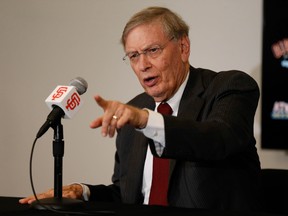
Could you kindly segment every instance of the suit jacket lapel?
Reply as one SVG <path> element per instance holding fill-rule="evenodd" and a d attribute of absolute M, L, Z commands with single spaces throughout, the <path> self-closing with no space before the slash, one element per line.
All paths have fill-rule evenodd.
<path fill-rule="evenodd" d="M 196 120 L 203 105 L 204 101 L 199 97 L 201 93 L 203 93 L 204 89 L 200 75 L 200 73 L 196 71 L 193 67 L 190 67 L 190 71 L 188 81 L 183 93 L 182 97 L 180 101 L 178 113 L 178 117 L 184 117 L 190 119 Z"/>
<path fill-rule="evenodd" d="M 129 190 L 122 190 L 128 193 L 124 196 L 125 198 L 130 200 L 126 200 L 126 202 L 132 202 L 140 199 L 139 195 L 141 195 L 144 166 L 147 151 L 148 143 L 149 139 L 145 137 L 142 133 L 138 132 L 133 128 L 134 134 L 135 132 L 134 137 L 132 141 L 130 142 L 132 143 L 129 155 L 130 155 L 129 162 L 130 167 L 129 168 L 130 172 L 127 172 L 127 179 L 131 179 L 128 181 L 124 180 L 125 184 L 129 182 L 129 185 L 125 185 L 126 188 L 129 188 Z M 148 102 L 149 103 L 144 106 L 145 107 L 149 109 L 154 110 L 155 104 L 153 100 Z"/>
<path fill-rule="evenodd" d="M 204 101 L 199 97 L 201 93 L 203 93 L 204 89 L 200 75 L 193 67 L 190 67 L 190 71 L 188 80 L 181 99 L 180 101 L 178 113 L 177 117 L 184 118 L 194 120 L 196 120 L 203 105 Z M 176 164 L 176 160 L 172 159 L 170 161 L 170 170 L 169 183 Z"/>

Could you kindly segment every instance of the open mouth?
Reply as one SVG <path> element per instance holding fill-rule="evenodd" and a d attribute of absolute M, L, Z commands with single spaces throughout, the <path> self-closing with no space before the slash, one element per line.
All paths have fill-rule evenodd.
<path fill-rule="evenodd" d="M 149 77 L 145 79 L 144 78 L 144 82 L 146 86 L 150 87 L 154 86 L 157 82 L 157 77 Z"/>

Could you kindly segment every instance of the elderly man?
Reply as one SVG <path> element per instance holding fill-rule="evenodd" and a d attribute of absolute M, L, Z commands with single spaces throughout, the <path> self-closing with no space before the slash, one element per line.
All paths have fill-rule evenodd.
<path fill-rule="evenodd" d="M 97 103 L 104 110 L 104 114 L 91 123 L 91 128 L 100 128 L 103 136 L 114 136 L 117 132 L 114 174 L 112 178 L 112 184 L 108 185 L 74 184 L 63 187 L 63 196 L 88 200 L 171 206 L 195 208 L 252 210 L 258 208 L 257 193 L 257 188 L 260 165 L 253 133 L 254 117 L 259 98 L 259 89 L 257 84 L 250 76 L 243 72 L 234 70 L 218 72 L 191 66 L 189 62 L 190 49 L 189 32 L 189 27 L 179 16 L 167 8 L 157 7 L 149 7 L 137 13 L 129 20 L 124 29 L 122 37 L 122 43 L 126 54 L 123 60 L 127 61 L 131 66 L 145 92 L 135 97 L 127 104 L 116 101 L 105 100 L 99 95 L 94 96 Z M 53 190 L 38 195 L 38 199 L 53 196 Z M 32 196 L 20 200 L 21 203 L 30 203 L 36 199 Z"/>

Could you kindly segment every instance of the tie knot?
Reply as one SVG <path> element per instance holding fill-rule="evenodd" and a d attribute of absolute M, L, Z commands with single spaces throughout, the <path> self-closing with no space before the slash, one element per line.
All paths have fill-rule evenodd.
<path fill-rule="evenodd" d="M 165 115 L 172 115 L 173 111 L 169 104 L 165 102 L 161 102 L 157 109 L 158 112 Z"/>

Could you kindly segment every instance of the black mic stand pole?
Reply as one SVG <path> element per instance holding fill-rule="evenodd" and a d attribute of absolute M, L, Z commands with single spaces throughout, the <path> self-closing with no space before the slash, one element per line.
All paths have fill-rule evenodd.
<path fill-rule="evenodd" d="M 52 128 L 54 129 L 53 151 L 54 161 L 54 197 L 41 199 L 32 203 L 32 207 L 36 208 L 37 209 L 46 209 L 65 210 L 74 209 L 79 207 L 83 207 L 83 201 L 81 200 L 66 198 L 62 196 L 63 177 L 62 173 L 63 167 L 64 145 L 63 134 L 63 127 L 61 123 L 61 117 L 55 124 Z"/>

